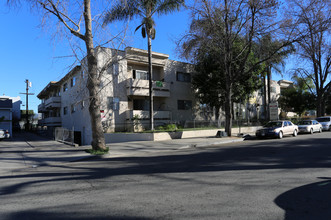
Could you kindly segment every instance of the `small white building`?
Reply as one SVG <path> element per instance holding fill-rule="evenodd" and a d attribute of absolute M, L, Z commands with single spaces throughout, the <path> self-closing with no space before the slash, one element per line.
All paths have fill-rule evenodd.
<path fill-rule="evenodd" d="M 0 96 L 0 128 L 8 130 L 12 138 L 13 132 L 13 122 L 17 122 L 17 124 L 21 117 L 20 106 L 22 103 L 19 97 Z"/>

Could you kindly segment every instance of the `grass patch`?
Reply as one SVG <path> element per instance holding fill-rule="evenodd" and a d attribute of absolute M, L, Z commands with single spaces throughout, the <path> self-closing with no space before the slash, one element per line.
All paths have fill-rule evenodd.
<path fill-rule="evenodd" d="M 106 150 L 97 150 L 91 149 L 87 149 L 84 151 L 93 155 L 104 155 L 108 153 L 109 151 L 109 147 L 107 147 Z"/>

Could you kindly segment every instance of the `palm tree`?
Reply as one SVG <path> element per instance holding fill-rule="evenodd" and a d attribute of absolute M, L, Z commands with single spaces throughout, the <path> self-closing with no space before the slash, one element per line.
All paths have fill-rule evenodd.
<path fill-rule="evenodd" d="M 280 66 L 284 66 L 285 64 L 284 60 L 292 53 L 294 52 L 294 48 L 292 44 L 287 45 L 289 46 L 283 47 L 284 43 L 278 40 L 273 39 L 271 35 L 267 34 L 267 35 L 263 36 L 259 43 L 260 49 L 260 54 L 263 58 L 267 57 L 268 58 L 265 62 L 265 68 L 267 81 L 267 85 L 265 85 L 266 81 L 265 76 L 263 77 L 264 81 L 264 98 L 265 102 L 264 109 L 265 114 L 267 112 L 269 113 L 265 115 L 265 119 L 269 120 L 270 118 L 270 113 L 268 108 L 267 110 L 267 106 L 270 104 L 271 100 L 271 71 L 272 69 L 281 74 L 281 69 L 279 69 Z M 278 51 L 276 53 L 272 52 L 274 51 Z M 278 49 L 281 48 L 283 49 Z"/>
<path fill-rule="evenodd" d="M 170 13 L 175 11 L 179 11 L 180 7 L 184 5 L 184 0 L 127 0 L 125 1 L 121 1 L 105 14 L 104 23 L 105 25 L 114 21 L 125 20 L 131 20 L 137 17 L 142 18 L 142 23 L 134 30 L 136 31 L 141 28 L 141 32 L 144 39 L 147 35 L 148 45 L 148 51 L 149 73 L 149 82 L 150 114 L 150 126 L 151 130 L 154 130 L 153 113 L 153 107 L 152 84 L 152 45 L 151 40 L 155 38 L 156 31 L 155 30 L 155 23 L 153 17 L 155 14 L 162 15 Z"/>

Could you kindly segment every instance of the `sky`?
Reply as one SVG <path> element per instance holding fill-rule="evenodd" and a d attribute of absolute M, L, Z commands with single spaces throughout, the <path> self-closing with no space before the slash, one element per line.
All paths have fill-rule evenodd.
<path fill-rule="evenodd" d="M 28 91 L 35 94 L 29 96 L 29 109 L 37 113 L 39 104 L 42 102 L 36 97 L 50 81 L 58 81 L 70 70 L 70 66 L 75 62 L 75 58 L 71 56 L 72 54 L 68 41 L 65 39 L 54 41 L 52 37 L 52 28 L 44 29 L 40 28 L 40 19 L 39 15 L 23 5 L 19 8 L 8 8 L 4 2 L 0 7 L 0 25 L 2 28 L 2 34 L 0 34 L 1 49 L 0 58 L 1 62 L 0 95 L 15 97 L 20 96 L 22 101 L 21 109 L 25 109 L 26 102 L 24 94 L 19 93 L 26 93 L 26 78 L 32 83 L 32 87 Z M 155 18 L 156 28 L 156 38 L 152 43 L 152 51 L 168 54 L 170 59 L 184 61 L 178 56 L 175 41 L 181 37 L 189 27 L 190 18 L 188 10 L 183 10 L 172 14 Z M 130 23 L 130 27 L 128 33 L 128 46 L 130 46 L 142 49 L 147 49 L 147 41 L 141 37 L 140 31 L 134 32 L 135 27 L 139 25 L 139 20 L 135 20 Z M 275 75 L 273 79 L 278 80 L 282 77 Z"/>

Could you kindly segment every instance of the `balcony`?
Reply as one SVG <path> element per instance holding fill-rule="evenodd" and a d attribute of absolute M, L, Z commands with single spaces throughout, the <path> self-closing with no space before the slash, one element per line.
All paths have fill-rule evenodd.
<path fill-rule="evenodd" d="M 127 119 L 132 119 L 136 114 L 139 118 L 140 119 L 149 119 L 149 111 L 139 110 L 131 110 L 127 111 Z M 153 114 L 153 118 L 155 119 L 162 120 L 166 120 L 170 119 L 170 111 L 154 111 Z"/>
<path fill-rule="evenodd" d="M 49 117 L 47 118 L 46 118 L 39 120 L 39 124 L 41 124 L 45 126 L 50 126 L 61 125 L 61 117 Z"/>
<path fill-rule="evenodd" d="M 149 82 L 148 80 L 134 79 L 131 78 L 127 80 L 127 95 L 140 96 L 149 96 Z M 156 81 L 152 81 L 153 87 L 153 96 L 156 97 L 170 97 L 170 84 L 166 82 Z"/>
<path fill-rule="evenodd" d="M 48 98 L 45 102 L 45 107 L 46 109 L 59 108 L 61 107 L 61 97 L 59 96 L 55 96 L 57 97 L 52 97 Z"/>
<path fill-rule="evenodd" d="M 45 104 L 43 103 L 42 103 L 38 105 L 38 112 L 41 113 L 46 112 Z"/>

